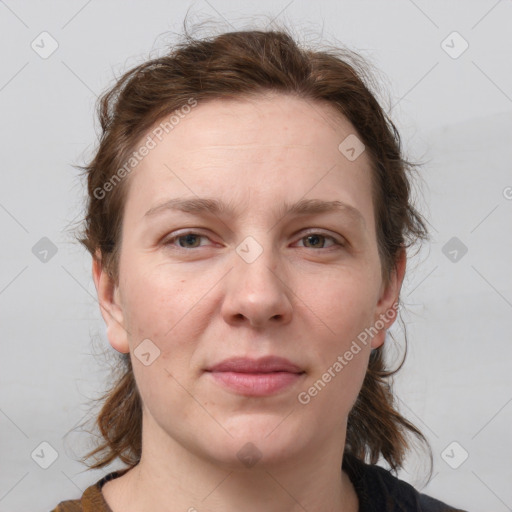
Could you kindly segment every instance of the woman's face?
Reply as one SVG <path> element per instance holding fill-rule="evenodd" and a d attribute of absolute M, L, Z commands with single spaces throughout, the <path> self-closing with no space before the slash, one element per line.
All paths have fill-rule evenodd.
<path fill-rule="evenodd" d="M 338 457 L 343 449 L 347 416 L 361 388 L 371 349 L 383 343 L 386 328 L 391 324 L 405 264 L 386 287 L 381 278 L 371 191 L 370 159 L 358 144 L 353 126 L 328 106 L 281 95 L 241 101 L 217 100 L 196 106 L 150 150 L 129 177 L 123 224 L 118 285 L 114 285 L 96 264 L 94 275 L 111 345 L 120 352 L 130 352 L 137 384 L 144 406 L 144 439 L 154 439 L 159 453 L 179 448 L 230 468 L 260 458 L 269 463 L 315 453 L 324 446 Z M 368 336 L 369 328 L 381 327 L 377 336 Z"/>

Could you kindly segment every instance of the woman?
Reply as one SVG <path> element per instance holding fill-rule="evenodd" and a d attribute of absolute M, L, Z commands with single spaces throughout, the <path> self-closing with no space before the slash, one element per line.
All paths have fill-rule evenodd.
<path fill-rule="evenodd" d="M 381 456 L 393 471 L 401 467 L 408 447 L 408 433 L 425 440 L 419 431 L 396 411 L 383 356 L 386 333 L 396 319 L 406 264 L 406 248 L 428 235 L 423 219 L 410 202 L 409 164 L 402 158 L 398 134 L 363 80 L 364 72 L 342 52 L 301 50 L 286 31 L 243 31 L 196 41 L 190 37 L 166 56 L 145 63 L 125 74 L 101 100 L 100 116 L 103 133 L 97 153 L 87 169 L 89 200 L 83 242 L 93 257 L 93 275 L 110 345 L 122 355 L 122 375 L 109 393 L 97 421 L 103 441 L 88 457 L 97 457 L 92 468 L 102 468 L 119 457 L 127 466 L 88 488 L 81 499 L 61 503 L 54 511 L 298 511 L 444 511 L 456 509 L 419 493 L 376 464 Z"/>

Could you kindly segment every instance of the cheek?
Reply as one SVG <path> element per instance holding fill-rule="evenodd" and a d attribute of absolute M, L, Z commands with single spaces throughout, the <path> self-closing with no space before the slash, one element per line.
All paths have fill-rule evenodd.
<path fill-rule="evenodd" d="M 365 329 L 371 326 L 375 305 L 375 295 L 368 288 L 368 274 L 353 272 L 339 273 L 337 278 L 330 281 L 329 286 L 325 286 L 324 292 L 314 295 L 315 305 L 311 308 L 318 316 L 321 321 L 312 343 L 318 364 L 314 368 L 304 390 L 311 399 L 316 401 L 316 408 L 333 408 L 337 410 L 339 418 L 345 417 L 355 400 L 363 382 L 371 349 L 370 340 L 365 338 Z"/>
<path fill-rule="evenodd" d="M 149 261 L 141 260 L 125 267 L 124 296 L 123 305 L 125 313 L 125 317 L 134 345 L 138 343 L 140 339 L 148 338 L 162 341 L 175 338 L 173 334 L 180 328 L 181 321 L 193 310 L 200 305 L 201 298 L 207 291 L 207 282 L 184 276 L 183 272 L 162 265 L 157 267 Z"/>
<path fill-rule="evenodd" d="M 342 349 L 345 343 L 356 337 L 369 326 L 374 314 L 376 305 L 376 293 L 373 288 L 375 285 L 371 273 L 359 272 L 355 269 L 345 269 L 328 281 L 324 281 L 323 285 L 314 296 L 314 304 L 312 309 L 323 322 L 325 331 L 330 333 L 336 341 L 337 348 Z"/>
<path fill-rule="evenodd" d="M 179 408 L 187 398 L 183 393 L 184 385 L 188 390 L 196 375 L 191 370 L 190 364 L 200 339 L 201 334 L 211 320 L 208 301 L 204 297 L 211 285 L 209 280 L 187 275 L 164 265 L 150 267 L 149 263 L 139 262 L 125 267 L 124 296 L 123 304 L 129 335 L 132 363 L 137 384 L 143 400 L 151 408 L 159 408 L 163 402 Z M 149 352 L 157 354 L 153 362 L 146 366 L 137 358 L 140 354 L 143 340 L 151 340 Z"/>
<path fill-rule="evenodd" d="M 361 315 L 356 310 L 349 314 L 339 313 L 340 318 L 337 323 L 337 335 L 321 339 L 321 343 L 317 347 L 317 359 L 319 363 L 313 368 L 298 398 L 298 402 L 310 408 L 309 414 L 322 416 L 325 423 L 329 423 L 334 428 L 341 428 L 357 398 L 365 377 L 371 348 L 370 344 L 359 341 L 358 336 L 364 329 L 359 326 L 364 325 L 367 315 Z"/>

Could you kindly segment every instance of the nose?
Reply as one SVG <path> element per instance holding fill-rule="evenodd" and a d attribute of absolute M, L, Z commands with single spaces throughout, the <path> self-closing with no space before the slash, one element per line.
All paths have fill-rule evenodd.
<path fill-rule="evenodd" d="M 290 283 L 286 283 L 287 277 L 278 272 L 278 266 L 275 256 L 270 249 L 265 249 L 255 261 L 249 262 L 235 252 L 233 256 L 234 264 L 232 271 L 228 274 L 226 283 L 225 298 L 221 309 L 224 320 L 231 325 L 238 326 L 246 324 L 256 328 L 263 328 L 267 326 L 289 323 L 292 317 L 292 293 Z"/>

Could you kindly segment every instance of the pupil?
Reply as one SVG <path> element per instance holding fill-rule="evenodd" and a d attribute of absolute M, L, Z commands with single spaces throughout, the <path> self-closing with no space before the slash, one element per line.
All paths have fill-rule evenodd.
<path fill-rule="evenodd" d="M 317 242 L 321 237 L 317 235 L 311 235 L 307 237 L 308 241 L 309 244 L 311 239 L 315 240 L 316 238 Z M 316 245 L 314 242 L 312 245 Z"/>

